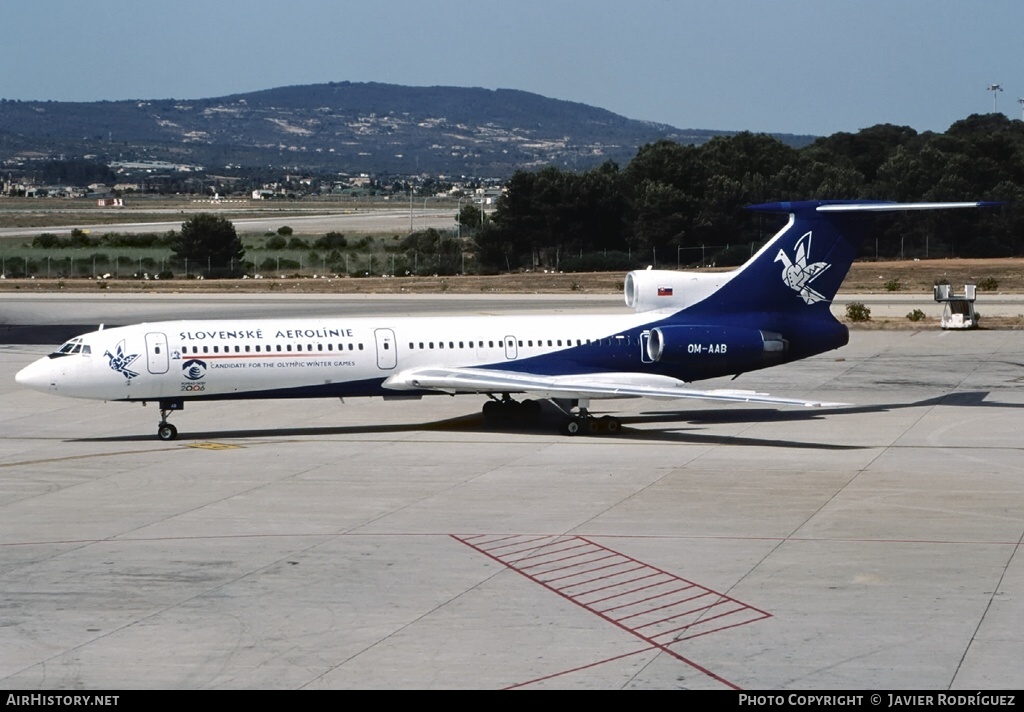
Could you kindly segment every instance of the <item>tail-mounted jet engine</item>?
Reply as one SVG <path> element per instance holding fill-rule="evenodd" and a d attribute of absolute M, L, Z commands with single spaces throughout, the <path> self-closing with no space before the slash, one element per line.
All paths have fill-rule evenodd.
<path fill-rule="evenodd" d="M 624 293 L 626 305 L 640 312 L 662 309 L 677 310 L 691 305 L 705 298 L 717 290 L 734 276 L 734 272 L 701 273 L 658 270 L 648 270 L 631 271 L 626 276 L 624 284 Z"/>
<path fill-rule="evenodd" d="M 727 360 L 731 363 L 748 362 L 754 365 L 764 365 L 764 361 L 779 360 L 784 356 L 788 348 L 787 342 L 777 333 L 742 327 L 685 325 L 652 328 L 647 343 L 647 355 L 652 362 L 676 363 L 684 361 L 691 362 L 705 360 L 709 363 Z"/>

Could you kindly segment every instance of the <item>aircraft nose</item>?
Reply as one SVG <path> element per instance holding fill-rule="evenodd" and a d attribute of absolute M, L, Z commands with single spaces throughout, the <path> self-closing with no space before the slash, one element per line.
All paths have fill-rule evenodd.
<path fill-rule="evenodd" d="M 44 358 L 36 361 L 22 369 L 15 376 L 15 381 L 21 385 L 39 391 L 48 392 L 52 386 L 51 369 L 48 359 Z"/>

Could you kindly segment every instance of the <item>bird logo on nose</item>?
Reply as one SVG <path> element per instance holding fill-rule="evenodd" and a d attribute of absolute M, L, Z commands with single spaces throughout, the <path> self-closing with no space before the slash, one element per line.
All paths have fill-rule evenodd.
<path fill-rule="evenodd" d="M 124 375 L 127 381 L 139 375 L 138 373 L 133 371 L 128 368 L 133 362 L 139 358 L 139 354 L 127 354 L 125 351 L 125 341 L 123 340 L 116 346 L 116 353 L 112 354 L 107 350 L 104 355 L 109 359 L 109 365 L 111 369 Z"/>

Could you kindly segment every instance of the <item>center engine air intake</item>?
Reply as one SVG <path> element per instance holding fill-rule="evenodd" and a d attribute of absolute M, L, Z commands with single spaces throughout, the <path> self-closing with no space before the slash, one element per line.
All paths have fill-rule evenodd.
<path fill-rule="evenodd" d="M 678 310 L 702 300 L 714 292 L 734 276 L 734 272 L 698 273 L 647 269 L 629 272 L 626 276 L 624 284 L 624 293 L 626 305 L 640 312 L 662 309 Z"/>

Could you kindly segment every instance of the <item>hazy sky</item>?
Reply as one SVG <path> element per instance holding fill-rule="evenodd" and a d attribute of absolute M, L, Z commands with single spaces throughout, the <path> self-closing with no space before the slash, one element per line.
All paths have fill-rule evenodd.
<path fill-rule="evenodd" d="M 961 117 L 993 111 L 992 83 L 1005 89 L 995 95 L 997 110 L 1021 119 L 1024 93 L 1024 0 L 562 0 L 495 2 L 452 0 L 292 0 L 280 2 L 222 0 L 128 1 L 37 0 L 4 3 L 0 47 L 0 98 L 75 101 L 213 97 L 280 86 L 337 81 L 513 88 L 604 108 L 628 117 L 692 128 L 826 135 L 887 122 L 941 132 Z"/>

